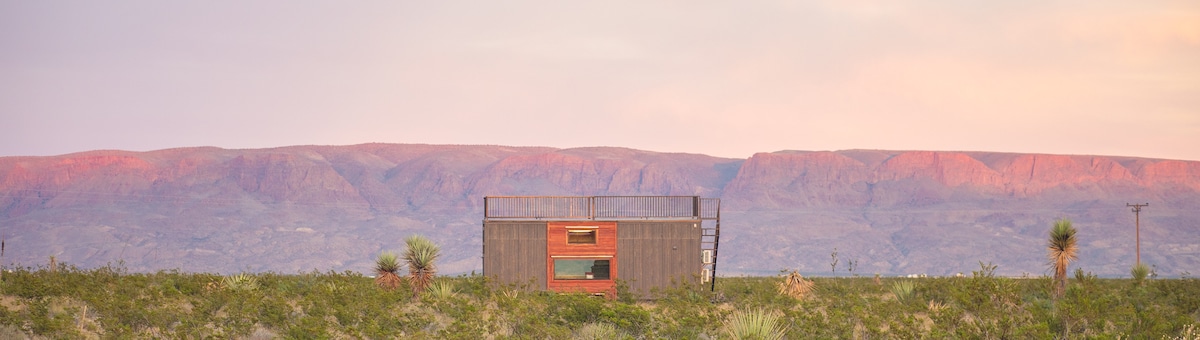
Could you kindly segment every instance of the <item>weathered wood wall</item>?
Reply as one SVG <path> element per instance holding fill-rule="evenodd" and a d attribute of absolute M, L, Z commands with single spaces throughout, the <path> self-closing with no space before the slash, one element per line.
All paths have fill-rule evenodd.
<path fill-rule="evenodd" d="M 520 286 L 532 285 L 523 288 L 534 290 L 541 290 L 547 288 L 547 268 L 546 264 L 547 250 L 547 222 L 509 222 L 485 222 L 484 227 L 484 240 L 483 269 L 484 274 L 501 284 L 513 284 Z"/>
<path fill-rule="evenodd" d="M 684 282 L 698 283 L 701 267 L 701 229 L 698 221 L 642 221 L 626 222 L 618 222 L 617 239 L 618 277 L 626 281 L 632 291 L 645 297 L 649 297 L 650 289 L 671 287 L 673 283 L 678 284 Z"/>

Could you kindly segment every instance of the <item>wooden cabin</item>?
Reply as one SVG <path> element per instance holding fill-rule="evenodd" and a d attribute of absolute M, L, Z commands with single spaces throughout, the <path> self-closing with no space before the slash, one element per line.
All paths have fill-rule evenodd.
<path fill-rule="evenodd" d="M 484 198 L 483 243 L 483 274 L 498 283 L 533 289 L 566 292 L 582 292 L 615 296 L 616 282 L 621 280 L 635 293 L 646 296 L 655 288 L 663 288 L 684 282 L 709 283 L 709 290 L 714 287 L 719 231 L 719 199 L 687 196 L 490 196 Z"/>

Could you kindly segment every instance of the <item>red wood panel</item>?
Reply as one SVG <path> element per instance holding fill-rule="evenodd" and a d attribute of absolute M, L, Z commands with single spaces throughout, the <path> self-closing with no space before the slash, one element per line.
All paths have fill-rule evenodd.
<path fill-rule="evenodd" d="M 547 289 L 563 292 L 578 291 L 582 290 L 588 293 L 606 293 L 610 296 L 615 296 L 615 281 L 617 277 L 616 241 L 617 237 L 617 222 L 579 221 L 569 222 L 548 222 L 547 227 Z M 579 258 L 594 257 L 598 259 L 610 259 L 610 280 L 554 280 L 554 260 L 556 256 L 560 258 Z M 567 231 L 573 227 L 595 227 L 596 233 L 596 244 L 567 244 Z"/>
<path fill-rule="evenodd" d="M 616 222 L 593 222 L 548 222 L 547 229 L 548 255 L 616 255 Z M 567 230 L 571 227 L 597 227 L 597 244 L 567 244 Z"/>

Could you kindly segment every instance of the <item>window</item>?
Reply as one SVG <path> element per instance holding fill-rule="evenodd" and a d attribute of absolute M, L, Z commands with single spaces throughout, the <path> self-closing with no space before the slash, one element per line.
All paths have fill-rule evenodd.
<path fill-rule="evenodd" d="M 567 229 L 567 244 L 597 244 L 597 229 L 592 228 L 590 229 Z"/>
<path fill-rule="evenodd" d="M 596 259 L 554 259 L 554 279 L 559 280 L 610 280 L 610 260 L 606 259 L 602 260 Z"/>

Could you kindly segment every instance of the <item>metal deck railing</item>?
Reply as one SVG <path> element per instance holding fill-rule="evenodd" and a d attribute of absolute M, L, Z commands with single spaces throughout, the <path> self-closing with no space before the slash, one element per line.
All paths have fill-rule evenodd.
<path fill-rule="evenodd" d="M 484 200 L 485 219 L 491 220 L 500 219 L 584 219 L 588 220 L 601 219 L 682 219 L 716 220 L 719 216 L 719 208 L 720 200 L 716 198 L 702 198 L 698 196 L 486 196 Z"/>

